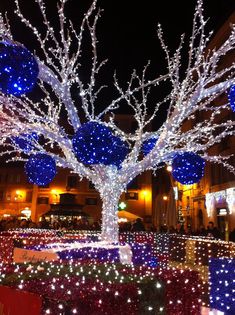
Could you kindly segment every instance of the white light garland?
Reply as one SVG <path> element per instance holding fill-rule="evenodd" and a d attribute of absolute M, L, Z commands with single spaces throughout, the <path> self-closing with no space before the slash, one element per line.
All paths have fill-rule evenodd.
<path fill-rule="evenodd" d="M 218 204 L 224 203 L 226 202 L 228 207 L 229 213 L 230 214 L 235 213 L 235 187 L 231 187 L 233 188 L 228 188 L 228 189 L 206 194 L 206 202 L 205 200 L 208 217 L 212 217 L 213 216 L 213 212 Z"/>
<path fill-rule="evenodd" d="M 214 194 L 211 193 L 207 193 L 206 195 L 206 199 L 205 201 L 207 213 L 208 217 L 212 217 L 214 209 L 215 209 L 215 198 Z"/>
<path fill-rule="evenodd" d="M 229 213 L 230 214 L 235 213 L 235 187 L 231 188 L 230 188 L 226 190 L 226 201 L 228 205 Z"/>

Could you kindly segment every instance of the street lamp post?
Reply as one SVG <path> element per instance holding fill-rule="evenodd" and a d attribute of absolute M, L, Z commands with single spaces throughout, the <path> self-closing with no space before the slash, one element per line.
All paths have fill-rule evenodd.
<path fill-rule="evenodd" d="M 177 219 L 173 220 L 176 221 L 174 224 L 178 223 L 179 219 L 179 191 L 178 182 L 173 179 L 172 174 L 172 166 L 168 164 L 166 169 L 169 174 L 170 181 L 171 185 L 171 187 L 173 190 L 173 194 L 175 210 L 175 215 Z"/>
<path fill-rule="evenodd" d="M 167 225 L 167 218 L 166 220 L 167 212 L 167 204 L 168 198 L 165 194 L 163 197 L 164 205 L 163 220 L 163 225 Z"/>

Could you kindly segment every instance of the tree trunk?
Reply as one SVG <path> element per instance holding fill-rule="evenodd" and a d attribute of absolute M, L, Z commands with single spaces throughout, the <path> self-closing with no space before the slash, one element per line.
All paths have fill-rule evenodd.
<path fill-rule="evenodd" d="M 121 194 L 122 193 L 114 189 L 116 188 L 113 184 L 109 186 L 107 184 L 105 190 L 105 186 L 103 190 L 102 189 L 101 197 L 103 202 L 102 209 L 102 225 L 101 240 L 105 242 L 118 244 L 119 240 L 119 236 L 118 215 L 117 213 L 118 209 L 118 204 Z"/>

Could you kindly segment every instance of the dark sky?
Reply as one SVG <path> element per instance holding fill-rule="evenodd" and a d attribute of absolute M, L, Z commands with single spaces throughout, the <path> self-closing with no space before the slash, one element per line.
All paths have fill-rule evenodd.
<path fill-rule="evenodd" d="M 109 59 L 109 65 L 104 72 L 103 77 L 112 80 L 112 74 L 115 68 L 119 79 L 125 81 L 128 79 L 133 68 L 142 69 L 149 59 L 151 63 L 150 79 L 155 75 L 166 73 L 164 58 L 156 35 L 157 23 L 161 22 L 164 32 L 166 41 L 170 49 L 174 50 L 179 42 L 180 35 L 185 32 L 189 37 L 191 33 L 192 19 L 196 2 L 193 0 L 184 1 L 186 0 L 171 1 L 161 0 L 148 0 L 144 1 L 134 0 L 99 0 L 98 4 L 104 11 L 100 20 L 98 28 L 99 50 L 102 57 Z M 210 18 L 208 26 L 209 31 L 212 29 L 217 30 L 235 9 L 235 4 L 234 0 L 204 0 L 205 16 Z M 8 11 L 13 24 L 13 28 L 16 32 L 16 39 L 25 43 L 28 48 L 32 50 L 34 46 L 31 36 L 26 32 L 24 28 L 20 28 L 12 14 L 14 6 L 14 0 L 0 0 L 0 12 Z M 88 8 L 91 1 L 85 0 L 70 0 L 68 3 L 68 12 L 75 24 L 80 20 L 85 8 Z M 35 10 L 35 5 L 33 0 L 20 0 L 25 11 L 26 15 L 31 17 L 36 25 L 37 24 L 39 13 Z M 45 0 L 49 13 L 53 18 L 55 8 L 56 0 Z"/>
<path fill-rule="evenodd" d="M 116 66 L 117 70 L 126 71 L 132 68 L 141 67 L 150 59 L 156 71 L 164 72 L 164 58 L 157 38 L 156 31 L 158 22 L 162 23 L 166 41 L 170 49 L 173 50 L 178 46 L 180 35 L 183 33 L 190 36 L 192 25 L 192 19 L 196 2 L 192 0 L 186 1 L 181 0 L 177 1 L 153 0 L 140 1 L 132 0 L 120 1 L 101 0 L 100 2 L 104 9 L 102 25 L 105 35 L 107 54 L 112 61 Z M 209 25 L 209 29 L 217 29 L 235 9 L 235 4 L 234 0 L 205 0 L 204 9 L 205 7 L 205 15 L 210 18 Z"/>
<path fill-rule="evenodd" d="M 130 0 L 99 0 L 98 4 L 104 11 L 100 20 L 98 28 L 98 38 L 100 42 L 100 50 L 102 55 L 109 58 L 110 62 L 117 71 L 125 72 L 134 67 L 140 67 L 145 64 L 150 58 L 155 66 L 162 70 L 164 61 L 161 55 L 161 51 L 156 34 L 157 23 L 160 22 L 163 27 L 166 39 L 170 48 L 175 49 L 181 33 L 185 33 L 190 35 L 194 9 L 196 2 L 195 0 L 183 1 L 148 0 L 144 1 Z M 205 16 L 210 18 L 209 25 L 209 29 L 217 29 L 235 9 L 235 4 L 234 0 L 204 0 Z M 80 20 L 81 15 L 91 2 L 87 0 L 69 0 L 68 5 L 68 11 L 75 23 Z M 25 10 L 26 14 L 30 16 L 36 25 L 39 14 L 34 9 L 34 0 L 19 0 Z M 12 14 L 14 7 L 14 0 L 0 0 L 0 12 L 8 11 L 14 25 L 16 25 L 12 18 Z M 20 29 L 17 23 L 17 40 L 21 40 L 26 41 L 28 47 L 31 45 L 28 38 L 25 34 L 24 29 Z M 50 13 L 54 16 L 54 11 L 57 0 L 45 0 L 46 5 Z"/>

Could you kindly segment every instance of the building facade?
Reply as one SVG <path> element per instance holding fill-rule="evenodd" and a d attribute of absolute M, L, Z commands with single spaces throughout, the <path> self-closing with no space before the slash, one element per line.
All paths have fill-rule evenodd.
<path fill-rule="evenodd" d="M 176 217 L 176 221 L 191 227 L 194 232 L 202 226 L 207 227 L 209 221 L 213 221 L 215 225 L 219 228 L 222 238 L 228 240 L 229 232 L 235 229 L 235 175 L 223 166 L 217 163 L 212 164 L 207 162 L 204 176 L 199 183 L 192 185 L 182 185 L 178 183 L 172 178 L 171 174 L 165 176 L 169 177 L 171 187 L 175 189 L 176 195 L 172 197 L 171 193 L 173 189 L 168 189 L 166 202 L 171 203 L 171 206 L 167 208 L 164 204 L 161 206 L 167 209 L 167 215 L 168 219 L 166 223 L 169 226 L 171 222 L 170 217 Z M 208 151 L 209 155 L 231 156 L 229 163 L 235 167 L 235 136 L 229 136 L 221 142 L 215 145 Z M 211 41 L 208 49 L 218 48 L 222 45 L 231 30 L 230 26 L 235 23 L 235 11 L 216 34 Z M 198 111 L 195 115 L 195 120 L 188 120 L 182 125 L 183 130 L 188 130 L 192 128 L 196 122 L 201 122 L 206 119 L 209 114 Z M 231 110 L 223 110 L 217 117 L 217 123 L 222 122 L 226 119 L 227 120 L 235 121 L 235 113 Z M 231 50 L 230 54 L 226 55 L 221 61 L 219 65 L 219 69 L 230 66 L 235 61 L 235 52 Z M 213 104 L 226 104 L 228 101 L 227 95 L 224 94 L 215 100 Z M 158 204 L 162 201 L 165 193 L 164 191 L 158 198 Z M 162 224 L 161 217 L 158 224 Z M 221 132 L 222 130 L 216 131 Z"/>
<path fill-rule="evenodd" d="M 102 202 L 92 183 L 85 179 L 80 180 L 79 176 L 71 173 L 67 170 L 59 169 L 55 178 L 47 187 L 40 187 L 36 185 L 29 184 L 24 173 L 23 165 L 18 166 L 0 167 L 0 217 L 15 216 L 20 216 L 22 211 L 27 209 L 31 211 L 31 220 L 38 221 L 44 214 L 50 210 L 51 206 L 60 202 L 60 194 L 69 193 L 75 195 L 75 200 L 77 204 L 82 205 L 84 212 L 88 214 L 92 221 L 100 220 L 101 216 Z M 120 201 L 125 203 L 125 210 L 144 218 L 151 216 L 152 211 L 151 176 L 151 172 L 146 172 L 134 180 L 128 187 L 127 192 L 122 195 Z"/>

